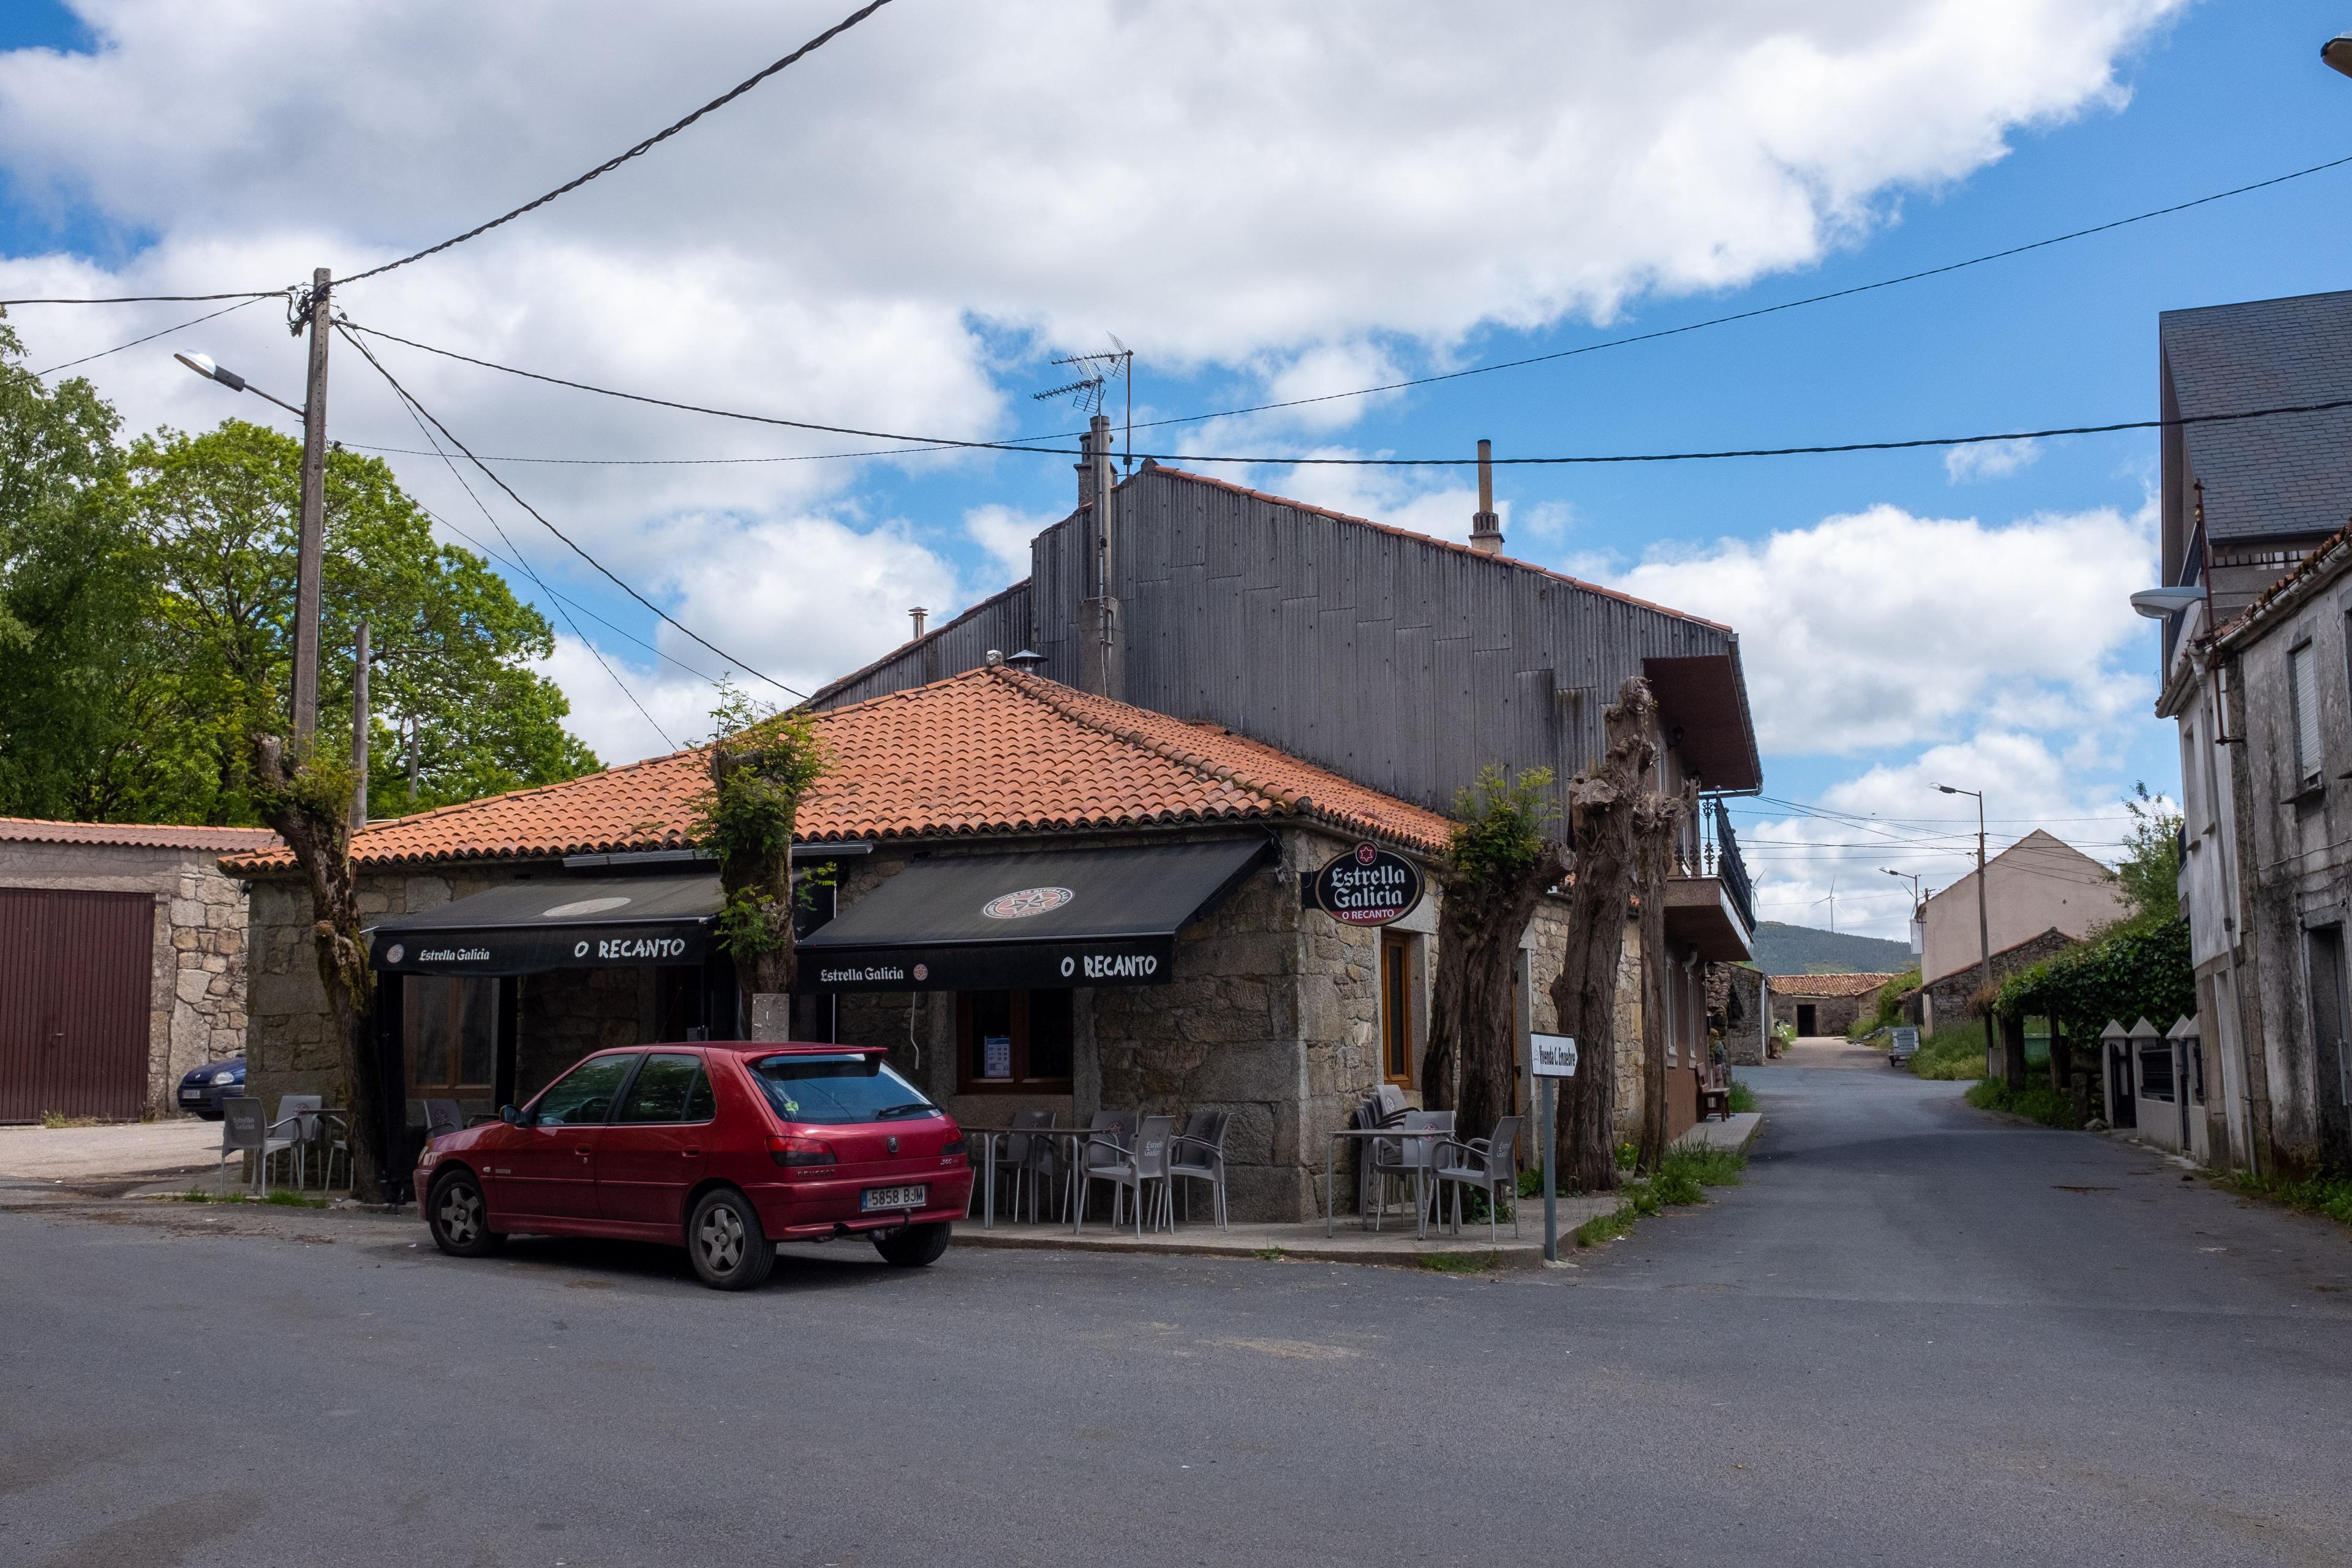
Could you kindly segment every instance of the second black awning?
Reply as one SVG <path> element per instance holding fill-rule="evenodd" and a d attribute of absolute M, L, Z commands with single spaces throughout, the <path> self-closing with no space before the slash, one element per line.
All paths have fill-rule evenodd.
<path fill-rule="evenodd" d="M 799 943 L 800 988 L 823 992 L 1027 989 L 1155 984 L 1169 980 L 1176 933 L 1229 892 L 1272 847 L 1265 838 L 1140 847 L 917 860 Z"/>
<path fill-rule="evenodd" d="M 521 881 L 489 889 L 422 912 L 382 916 L 368 931 L 373 968 L 387 973 L 507 975 L 568 968 L 635 967 L 701 963 L 711 951 L 711 926 L 722 900 L 717 874 L 600 879 L 571 879 Z"/>

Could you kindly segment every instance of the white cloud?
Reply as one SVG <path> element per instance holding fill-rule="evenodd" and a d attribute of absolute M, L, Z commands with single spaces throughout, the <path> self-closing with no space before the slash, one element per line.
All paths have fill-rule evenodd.
<path fill-rule="evenodd" d="M 1928 520 L 1884 505 L 1755 542 L 1726 541 L 1700 551 L 1651 558 L 1612 579 L 1627 592 L 1741 628 L 1743 660 L 1762 747 L 1782 754 L 1840 754 L 1954 739 L 1963 726 L 2095 729 L 2152 697 L 2146 627 L 2126 602 L 2155 569 L 2152 508 L 2128 518 L 2113 510 L 2034 517 L 2000 527 L 1968 520 Z"/>
<path fill-rule="evenodd" d="M 2041 453 L 2041 444 L 2030 437 L 2008 441 L 1980 443 L 1952 447 L 1946 453 L 1945 465 L 1948 481 L 1955 484 L 1979 479 L 2008 478 L 2036 462 Z"/>
<path fill-rule="evenodd" d="M 992 502 L 968 510 L 964 515 L 965 533 L 984 550 L 1004 576 L 1003 586 L 1028 577 L 1032 569 L 1031 544 L 1035 536 L 1067 514 L 1032 513 Z"/>

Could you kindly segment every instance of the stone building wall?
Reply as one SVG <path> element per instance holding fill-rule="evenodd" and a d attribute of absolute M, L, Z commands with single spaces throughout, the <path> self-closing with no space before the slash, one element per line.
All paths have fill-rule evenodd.
<path fill-rule="evenodd" d="M 1822 995 L 1799 993 L 1782 993 L 1776 988 L 1770 993 L 1771 1013 L 1775 1023 L 1786 1023 L 1797 1028 L 1799 1005 L 1812 1007 L 1816 1016 L 1811 1034 L 1816 1037 L 1845 1036 L 1858 1018 L 1875 1010 L 1877 993 L 1875 989 L 1854 995 Z M 1790 975 L 1790 980 L 1801 982 L 1803 977 Z"/>
<path fill-rule="evenodd" d="M 1763 994 L 1765 978 L 1760 971 L 1742 964 L 1715 963 L 1707 967 L 1707 1005 L 1710 1019 L 1720 1030 L 1727 1065 L 1761 1065 L 1767 1058 L 1766 1038 L 1770 1022 Z"/>
<path fill-rule="evenodd" d="M 205 1062 L 236 1056 L 247 1047 L 248 899 L 242 885 L 217 869 L 216 851 L 130 846 L 0 840 L 0 887 L 147 894 L 156 902 L 151 970 L 146 1103 L 156 1114 L 177 1114 L 174 1092 L 178 1078 Z"/>
<path fill-rule="evenodd" d="M 1969 1002 L 1982 985 L 1980 966 L 1972 966 L 1921 987 L 1914 994 L 1925 1003 L 1906 1005 L 1906 1017 L 1931 1031 L 1967 1020 Z M 2020 971 L 2074 946 L 2078 939 L 2053 929 L 2028 941 L 1991 954 L 1991 967 L 1996 985 Z"/>

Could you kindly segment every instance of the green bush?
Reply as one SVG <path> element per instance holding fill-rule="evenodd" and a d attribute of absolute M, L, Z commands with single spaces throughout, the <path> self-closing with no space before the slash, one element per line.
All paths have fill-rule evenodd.
<path fill-rule="evenodd" d="M 1969 1102 L 1980 1108 L 2014 1113 L 2053 1128 L 2074 1130 L 2081 1126 L 2072 1100 L 2043 1083 L 2031 1083 L 2017 1089 L 2000 1079 L 1986 1078 L 1978 1082 L 1965 1094 Z"/>
<path fill-rule="evenodd" d="M 1728 1109 L 1735 1113 L 1751 1112 L 1758 1109 L 1757 1098 L 1753 1089 L 1744 1082 L 1734 1077 L 1728 1086 Z"/>
<path fill-rule="evenodd" d="M 1910 1064 L 1912 1072 L 1919 1078 L 1942 1080 L 1977 1079 L 1984 1076 L 1986 1058 L 1985 1030 L 1980 1019 L 1951 1023 L 1924 1037 Z"/>

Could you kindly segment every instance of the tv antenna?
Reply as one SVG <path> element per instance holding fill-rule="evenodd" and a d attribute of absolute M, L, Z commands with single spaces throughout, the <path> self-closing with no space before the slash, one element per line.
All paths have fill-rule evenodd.
<path fill-rule="evenodd" d="M 1033 400 L 1045 401 L 1067 395 L 1080 411 L 1091 416 L 1102 413 L 1108 379 L 1118 379 L 1123 383 L 1125 405 L 1125 468 L 1132 472 L 1132 352 L 1114 335 L 1107 334 L 1114 347 L 1111 351 L 1057 358 L 1049 363 L 1081 372 L 1079 378 L 1058 387 L 1033 395 Z"/>

